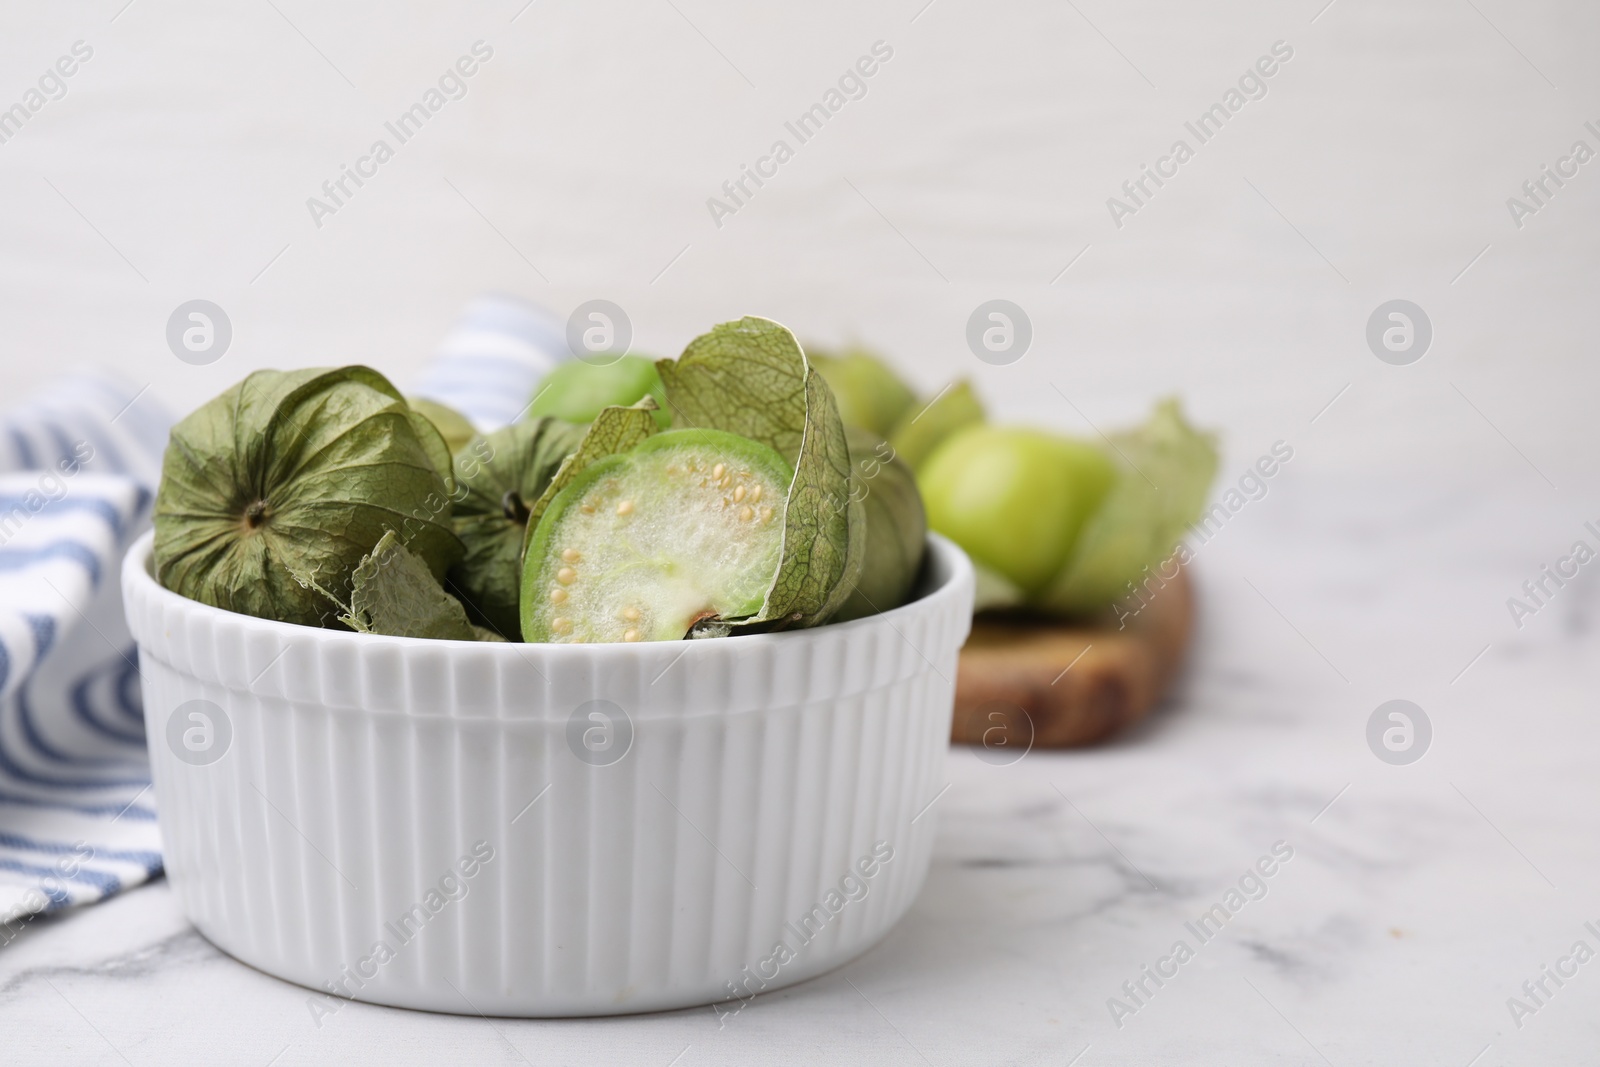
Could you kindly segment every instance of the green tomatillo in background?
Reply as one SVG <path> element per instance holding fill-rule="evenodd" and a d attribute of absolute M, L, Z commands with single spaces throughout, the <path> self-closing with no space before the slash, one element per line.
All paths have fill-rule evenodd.
<path fill-rule="evenodd" d="M 1031 602 L 1041 610 L 1062 614 L 1085 614 L 1101 609 L 1135 591 L 1146 567 L 1154 566 L 1171 553 L 1202 513 L 1218 463 L 1215 436 L 1188 425 L 1175 398 L 1161 401 L 1141 426 L 1109 434 L 1107 453 L 1118 473 L 1101 505 L 1083 526 L 1062 569 Z"/>
<path fill-rule="evenodd" d="M 1038 592 L 1061 569 L 1083 524 L 1100 504 L 1116 473 L 1106 455 L 1092 445 L 1039 430 L 978 425 L 961 430 L 944 441 L 925 463 L 918 478 L 932 527 L 960 544 L 976 562 L 1008 581 L 1026 596 Z"/>
<path fill-rule="evenodd" d="M 1026 607 L 1052 614 L 1091 615 L 1127 595 L 1144 570 L 1171 552 L 1200 513 L 1217 464 L 1213 438 L 1188 426 L 1174 400 L 1161 403 L 1142 427 L 1112 434 L 1104 446 L 1038 430 L 974 425 L 948 436 L 917 471 L 932 528 L 956 541 L 970 554 L 978 570 L 978 607 Z"/>
<path fill-rule="evenodd" d="M 835 355 L 816 349 L 808 349 L 808 358 L 830 387 L 845 425 L 862 428 L 880 437 L 887 437 L 916 401 L 914 393 L 884 361 L 866 349 L 854 348 Z"/>
<path fill-rule="evenodd" d="M 970 383 L 959 379 L 945 388 L 930 401 L 904 415 L 888 438 L 898 457 L 914 471 L 920 468 L 944 440 L 963 428 L 983 423 L 986 417 L 983 407 Z"/>
<path fill-rule="evenodd" d="M 807 356 L 824 376 L 835 396 L 843 423 L 887 440 L 893 446 L 895 457 L 915 472 L 944 439 L 966 426 L 985 421 L 985 411 L 968 381 L 961 380 L 951 383 L 927 401 L 919 399 L 909 385 L 882 358 L 859 346 L 836 356 L 812 352 Z"/>
<path fill-rule="evenodd" d="M 632 406 L 648 394 L 659 404 L 654 419 L 663 430 L 672 424 L 661 379 L 653 360 L 633 355 L 624 355 L 605 365 L 577 360 L 563 363 L 545 377 L 536 389 L 526 417 L 552 416 L 571 423 L 588 424 L 607 406 Z"/>

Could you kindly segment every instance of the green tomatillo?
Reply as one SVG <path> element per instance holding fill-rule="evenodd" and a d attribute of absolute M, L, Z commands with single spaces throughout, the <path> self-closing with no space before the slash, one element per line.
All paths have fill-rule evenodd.
<path fill-rule="evenodd" d="M 631 406 L 647 395 L 654 397 L 659 406 L 655 413 L 656 424 L 665 430 L 671 423 L 661 379 L 653 360 L 633 355 L 623 355 L 606 364 L 575 360 L 561 364 L 540 382 L 528 411 L 528 418 L 551 416 L 576 424 L 589 424 L 608 406 Z"/>
<path fill-rule="evenodd" d="M 969 553 L 978 569 L 978 607 L 1023 607 L 1058 615 L 1092 615 L 1132 592 L 1143 571 L 1172 552 L 1201 511 L 1218 462 L 1214 438 L 1188 425 L 1175 400 L 1162 401 L 1142 426 L 1110 434 L 1104 447 L 1037 430 L 973 425 L 948 437 L 917 471 L 932 528 L 953 539 Z"/>
<path fill-rule="evenodd" d="M 1109 453 L 1118 473 L 1103 502 L 1082 529 L 1063 568 L 1033 601 L 1035 608 L 1059 614 L 1088 614 L 1135 592 L 1145 570 L 1171 554 L 1202 512 L 1218 463 L 1215 436 L 1188 425 L 1175 398 L 1161 401 L 1141 426 L 1109 434 Z"/>
<path fill-rule="evenodd" d="M 450 498 L 454 489 L 448 451 L 438 431 L 380 374 L 363 366 L 254 373 L 181 421 L 172 429 L 154 509 L 156 577 L 164 587 L 194 600 L 231 611 L 305 625 L 333 625 L 337 619 L 321 589 L 349 604 L 355 570 L 385 535 L 392 532 L 438 579 L 463 550 L 450 525 Z"/>
<path fill-rule="evenodd" d="M 420 397 L 409 397 L 408 401 L 413 410 L 425 416 L 439 432 L 452 456 L 458 452 L 477 435 L 477 431 L 469 420 L 455 409 L 436 401 Z"/>
<path fill-rule="evenodd" d="M 835 356 L 814 350 L 807 357 L 827 382 L 836 400 L 841 419 L 847 427 L 860 427 L 880 437 L 888 437 L 894 427 L 915 404 L 915 395 L 899 376 L 880 358 L 865 349 L 853 348 Z"/>
<path fill-rule="evenodd" d="M 701 619 L 735 619 L 757 614 L 779 565 L 783 534 L 783 498 L 794 473 L 785 460 L 766 444 L 724 431 L 696 429 L 661 432 L 629 450 L 592 463 L 553 498 L 530 543 L 523 630 L 529 641 L 600 642 L 682 639 Z"/>
<path fill-rule="evenodd" d="M 458 486 L 452 526 L 465 547 L 465 557 L 449 571 L 448 584 L 465 605 L 473 622 L 514 641 L 520 629 L 519 600 L 522 558 L 531 512 L 565 459 L 578 448 L 584 429 L 551 416 L 516 423 L 474 440 L 455 455 L 454 463 Z"/>
<path fill-rule="evenodd" d="M 1081 527 L 1102 501 L 1114 478 L 1115 468 L 1098 447 L 1034 429 L 974 425 L 949 436 L 926 461 L 918 476 L 931 527 L 956 541 L 979 564 L 1015 585 L 1025 597 L 1041 591 L 1065 562 Z"/>
<path fill-rule="evenodd" d="M 859 427 L 848 427 L 846 433 L 851 459 L 851 496 L 861 502 L 865 533 L 861 572 L 854 589 L 834 620 L 847 621 L 899 607 L 908 599 L 920 570 L 925 549 L 927 525 L 923 503 L 912 470 L 898 458 L 889 443 Z"/>
<path fill-rule="evenodd" d="M 888 437 L 898 457 L 915 472 L 946 438 L 968 426 L 984 422 L 986 416 L 980 401 L 968 380 L 960 380 L 948 386 L 925 405 L 921 404 L 904 414 Z"/>
<path fill-rule="evenodd" d="M 719 326 L 692 341 L 679 359 L 657 364 L 677 429 L 658 433 L 648 408 L 604 408 L 531 511 L 520 604 L 523 637 L 529 641 L 579 642 L 668 640 L 817 625 L 833 618 L 857 586 L 867 534 L 861 502 L 851 496 L 851 461 L 845 431 L 829 388 L 788 330 L 771 320 L 749 317 Z"/>

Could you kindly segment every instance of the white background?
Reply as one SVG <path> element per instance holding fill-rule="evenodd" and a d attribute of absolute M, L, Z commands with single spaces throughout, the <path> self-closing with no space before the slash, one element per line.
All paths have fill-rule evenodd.
<path fill-rule="evenodd" d="M 1450 0 L 1284 4 L 965 3 L 743 5 L 691 0 L 577 4 L 573 2 L 329 5 L 283 0 L 220 4 L 9 4 L 0 34 L 0 104 L 11 104 L 77 39 L 95 55 L 0 154 L 0 374 L 8 395 L 72 364 L 112 367 L 181 414 L 254 368 L 368 361 L 405 385 L 467 299 L 487 289 L 525 295 L 564 315 L 582 300 L 606 296 L 630 312 L 640 350 L 671 356 L 708 324 L 751 312 L 776 317 L 810 339 L 876 344 L 927 391 L 966 374 L 1004 415 L 1088 432 L 1139 417 L 1153 397 L 1177 391 L 1243 462 L 1280 438 L 1305 444 L 1304 463 L 1462 479 L 1533 474 L 1500 433 L 1558 484 L 1589 475 L 1578 441 L 1596 383 L 1588 306 L 1595 290 L 1599 160 L 1518 231 L 1504 201 L 1563 152 L 1600 113 L 1600 10 L 1589 4 Z M 1279 39 L 1295 57 L 1138 215 L 1116 229 L 1105 203 Z M 716 228 L 705 202 L 880 39 L 895 57 L 745 208 Z M 451 102 L 319 230 L 305 204 L 479 38 L 495 50 L 461 100 Z M 1022 304 L 1036 325 L 1033 351 L 1011 368 L 980 365 L 963 342 L 967 314 L 993 296 Z M 1362 340 L 1369 312 L 1396 296 L 1420 303 L 1436 326 L 1432 351 L 1409 369 L 1380 365 Z M 232 351 L 206 369 L 179 364 L 164 344 L 166 316 L 194 297 L 220 303 L 235 325 Z M 1308 422 L 1348 382 L 1352 389 L 1313 428 Z"/>
<path fill-rule="evenodd" d="M 310 1028 L 299 993 L 220 958 L 189 930 L 161 885 L 42 931 L 0 959 L 0 1004 L 28 1054 L 166 1063 L 230 1048 L 239 1062 L 319 1062 L 334 1052 L 428 1063 L 463 1049 L 492 1063 L 567 1054 L 575 1062 L 753 1062 L 958 1062 L 1095 1063 L 1590 1063 L 1600 978 L 1586 975 L 1519 1032 L 1504 1002 L 1579 935 L 1600 881 L 1592 573 L 1518 630 L 1504 602 L 1598 519 L 1594 416 L 1600 160 L 1592 161 L 1519 230 L 1505 202 L 1600 120 L 1600 6 L 1494 0 L 1178 3 L 1046 2 L 758 5 L 701 0 L 342 6 L 287 1 L 8 6 L 0 17 L 0 107 L 82 38 L 95 56 L 0 153 L 0 392 L 6 402 L 72 365 L 108 367 L 180 413 L 257 367 L 367 361 L 407 385 L 467 299 L 487 289 L 518 293 L 563 314 L 596 296 L 626 307 L 642 350 L 669 356 L 710 323 L 756 312 L 827 344 L 856 338 L 879 347 L 926 392 L 969 375 L 999 416 L 1087 433 L 1133 420 L 1167 392 L 1224 435 L 1223 485 L 1281 438 L 1296 457 L 1199 557 L 1203 632 L 1191 675 L 1157 723 L 1108 750 L 1032 755 L 1008 776 L 956 752 L 929 888 L 891 940 L 848 970 L 754 1005 L 728 1038 L 708 1012 L 591 1024 L 483 1024 L 353 1007 L 334 1032 Z M 1119 1031 L 1104 1003 L 1278 836 L 1304 844 L 1296 866 L 1234 939 Z M 304 204 L 480 38 L 495 49 L 463 100 L 450 103 L 320 230 Z M 1137 216 L 1114 227 L 1105 203 L 1279 39 L 1295 57 Z M 895 56 L 738 214 L 715 227 L 705 203 L 879 39 Z M 1418 700 L 1432 715 L 1436 749 L 1411 769 L 1380 765 L 1362 739 L 1371 709 L 1392 696 Z M 963 340 L 968 314 L 995 296 L 1023 305 L 1035 324 L 1033 349 L 1008 368 L 980 364 Z M 188 367 L 165 346 L 167 315 L 194 297 L 217 301 L 233 319 L 234 347 L 214 366 Z M 1411 367 L 1381 364 L 1363 338 L 1372 309 L 1393 297 L 1418 302 L 1433 320 L 1433 348 Z"/>

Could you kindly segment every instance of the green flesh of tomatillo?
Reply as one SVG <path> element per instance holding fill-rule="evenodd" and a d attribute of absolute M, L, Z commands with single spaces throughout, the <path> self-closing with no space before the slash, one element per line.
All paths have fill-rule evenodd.
<path fill-rule="evenodd" d="M 758 613 L 778 567 L 782 550 L 784 499 L 794 472 L 777 452 L 761 443 L 721 430 L 682 430 L 659 433 L 629 451 L 597 461 L 557 494 L 537 526 L 525 558 L 521 607 L 523 636 L 528 642 L 606 642 L 681 639 L 701 619 L 741 619 Z"/>

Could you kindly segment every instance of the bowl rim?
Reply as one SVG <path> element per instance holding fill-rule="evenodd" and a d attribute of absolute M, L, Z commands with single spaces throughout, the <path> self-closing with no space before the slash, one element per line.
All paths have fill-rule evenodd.
<path fill-rule="evenodd" d="M 890 610 L 842 622 L 832 622 L 813 627 L 691 641 L 572 643 L 475 641 L 368 634 L 302 625 L 230 611 L 189 598 L 163 587 L 153 576 L 153 528 L 136 539 L 124 555 L 120 577 L 124 588 L 144 599 L 213 623 L 229 623 L 280 636 L 287 642 L 359 641 L 363 648 L 394 647 L 401 649 L 466 650 L 489 655 L 514 656 L 525 660 L 531 649 L 541 656 L 583 658 L 682 655 L 695 646 L 751 649 L 871 629 L 944 609 L 964 587 L 968 590 L 965 614 L 970 619 L 974 569 L 969 556 L 953 541 L 929 529 L 922 572 L 932 584 L 920 596 Z"/>

